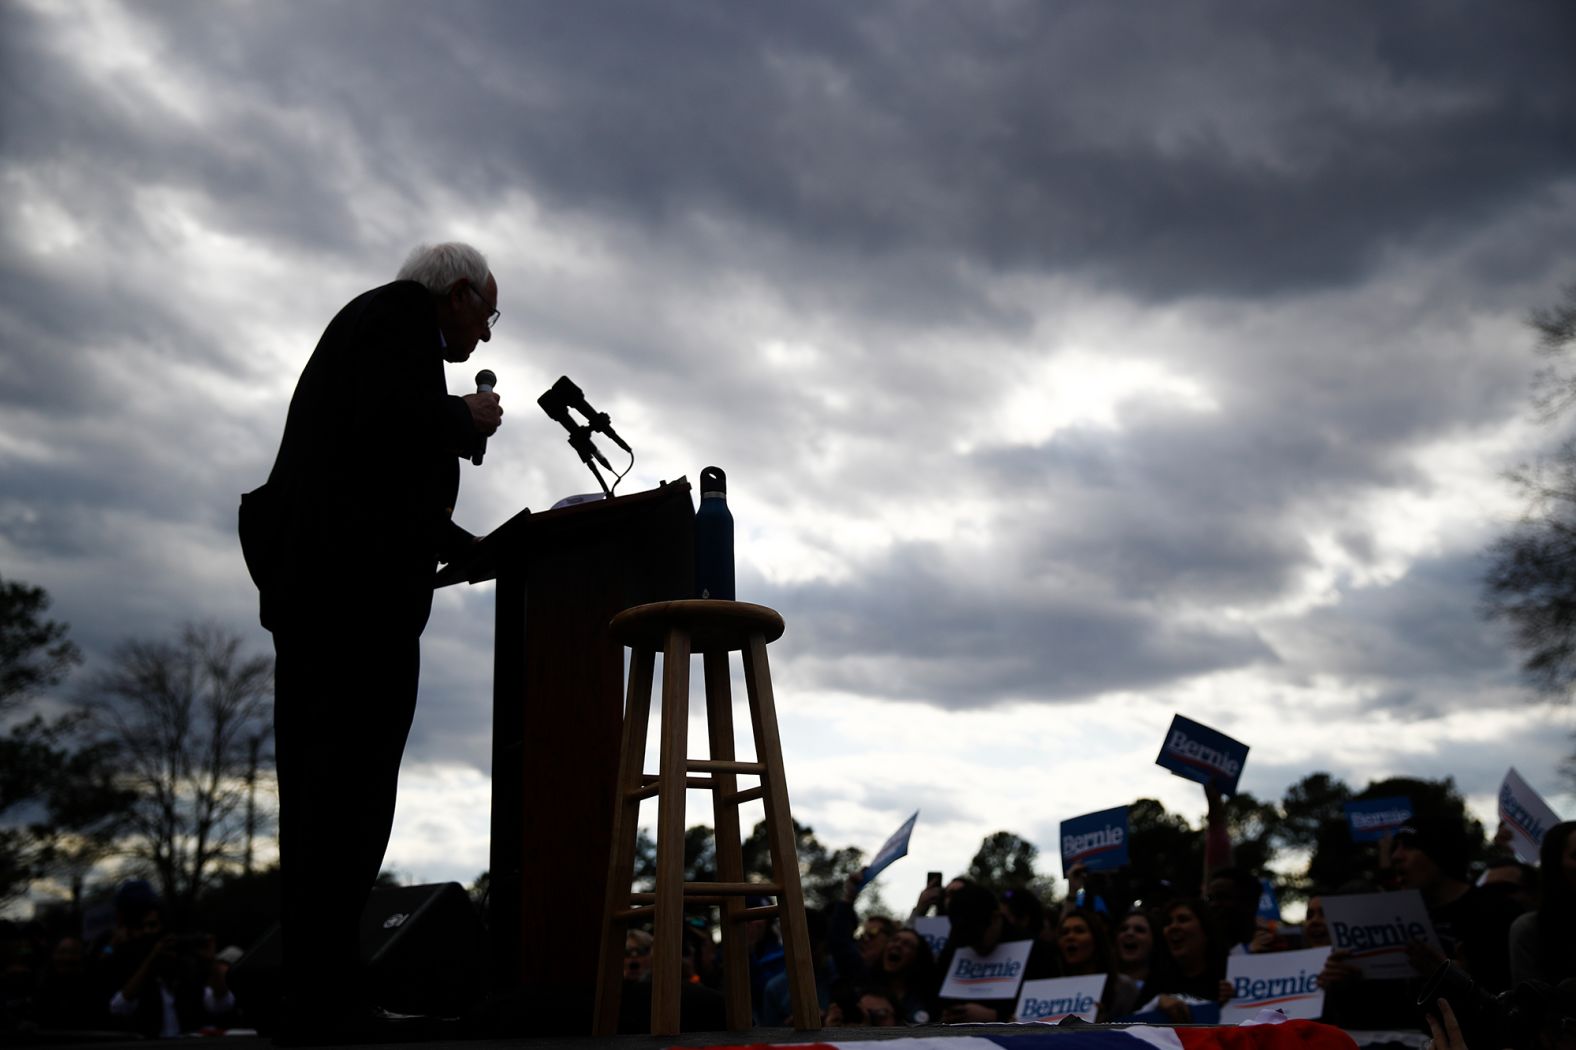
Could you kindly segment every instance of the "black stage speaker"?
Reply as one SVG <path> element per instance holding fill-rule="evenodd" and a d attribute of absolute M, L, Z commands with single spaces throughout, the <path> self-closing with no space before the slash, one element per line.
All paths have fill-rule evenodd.
<path fill-rule="evenodd" d="M 445 1017 L 460 1016 L 477 1003 L 485 990 L 485 932 L 474 905 L 460 883 L 375 888 L 362 914 L 360 951 L 376 1004 L 393 1012 Z M 280 927 L 276 923 L 232 968 L 228 978 L 246 1020 L 262 1031 L 276 1028 L 282 984 Z"/>

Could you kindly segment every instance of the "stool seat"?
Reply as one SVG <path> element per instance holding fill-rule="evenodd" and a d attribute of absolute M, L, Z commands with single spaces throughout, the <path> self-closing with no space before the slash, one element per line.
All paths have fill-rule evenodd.
<path fill-rule="evenodd" d="M 662 651 L 670 630 L 676 627 L 688 632 L 692 653 L 742 651 L 753 634 L 760 634 L 767 643 L 778 640 L 786 630 L 783 619 L 774 609 L 750 603 L 729 600 L 692 599 L 652 603 L 628 609 L 614 617 L 609 627 L 613 638 L 625 647 Z"/>

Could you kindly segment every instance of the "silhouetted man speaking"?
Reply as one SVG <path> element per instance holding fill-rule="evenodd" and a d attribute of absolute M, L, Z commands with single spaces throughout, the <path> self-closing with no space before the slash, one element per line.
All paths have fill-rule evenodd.
<path fill-rule="evenodd" d="M 429 617 L 436 564 L 458 558 L 475 540 L 451 520 L 459 485 L 459 466 L 501 422 L 499 398 L 491 392 L 449 396 L 442 363 L 465 361 L 497 320 L 497 285 L 482 254 L 465 244 L 443 244 L 415 249 L 394 282 L 359 295 L 333 318 L 305 367 L 292 398 L 277 458 L 266 486 L 243 499 L 241 530 L 249 567 L 259 585 L 261 622 L 273 633 L 276 652 L 275 735 L 279 786 L 285 978 L 289 1027 L 305 1035 L 360 1025 L 380 1015 L 367 993 L 358 960 L 358 918 L 380 868 L 392 825 L 399 766 L 416 705 L 420 635 Z"/>

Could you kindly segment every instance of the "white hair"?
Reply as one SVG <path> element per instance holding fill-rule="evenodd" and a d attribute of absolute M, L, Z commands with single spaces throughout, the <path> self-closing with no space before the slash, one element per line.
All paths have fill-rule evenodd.
<path fill-rule="evenodd" d="M 459 280 L 466 279 L 480 292 L 484 287 L 490 270 L 485 257 L 475 248 L 462 243 L 452 242 L 433 245 L 420 245 L 411 252 L 397 275 L 397 279 L 418 281 L 431 293 L 441 295 L 447 293 Z"/>

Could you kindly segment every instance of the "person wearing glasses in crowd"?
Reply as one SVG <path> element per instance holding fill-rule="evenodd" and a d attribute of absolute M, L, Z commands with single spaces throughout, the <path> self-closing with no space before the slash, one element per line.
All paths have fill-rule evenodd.
<path fill-rule="evenodd" d="M 466 554 L 476 539 L 453 522 L 462 459 L 470 459 L 502 421 L 495 393 L 448 394 L 443 362 L 465 362 L 498 321 L 498 285 L 483 255 L 471 246 L 451 243 L 417 247 L 392 282 L 358 295 L 331 320 L 299 376 L 268 483 L 242 499 L 241 540 L 249 570 L 259 588 L 261 624 L 272 632 L 276 651 L 275 718 L 282 877 L 286 1042 L 387 1027 L 391 1019 L 370 998 L 359 961 L 358 923 L 387 846 L 393 818 L 399 767 L 415 708 L 419 673 L 419 638 L 430 614 L 436 566 Z"/>

